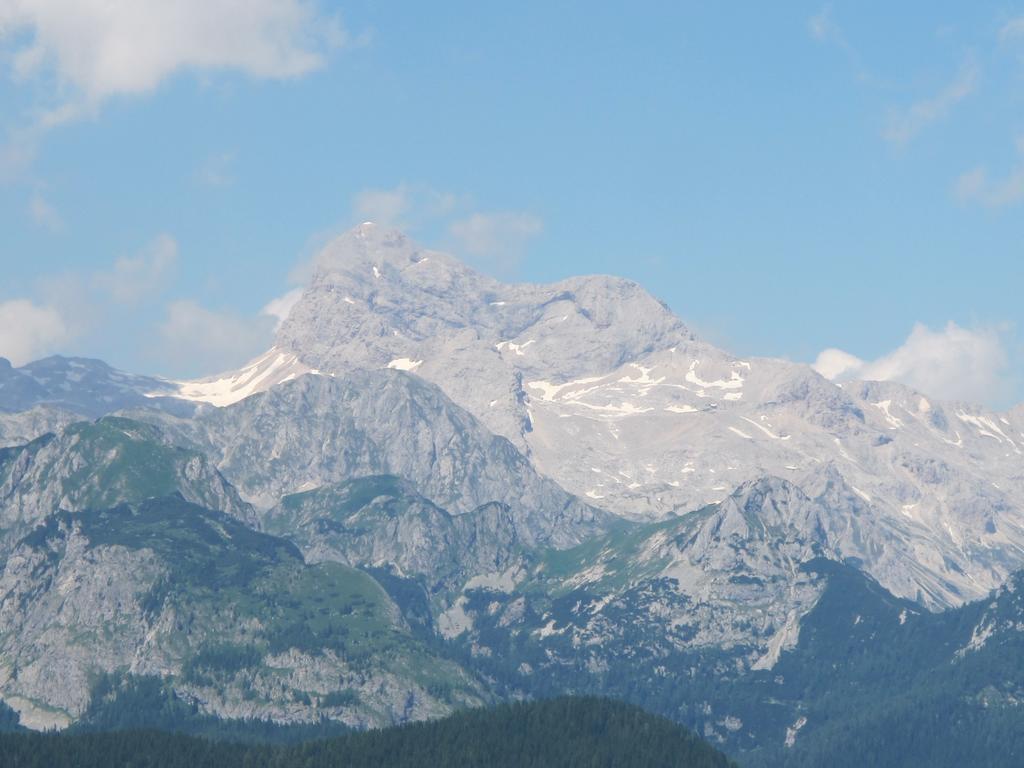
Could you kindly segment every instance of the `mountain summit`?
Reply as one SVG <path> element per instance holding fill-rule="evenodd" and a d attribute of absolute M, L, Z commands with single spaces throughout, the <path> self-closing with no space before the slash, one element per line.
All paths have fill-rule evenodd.
<path fill-rule="evenodd" d="M 694 337 L 677 317 L 635 283 L 612 277 L 574 278 L 550 285 L 504 284 L 475 271 L 446 254 L 424 249 L 400 232 L 366 223 L 337 238 L 320 253 L 311 283 L 279 331 L 275 346 L 281 351 L 296 355 L 304 364 L 328 373 L 359 367 L 389 367 L 409 370 L 439 385 L 493 429 L 524 448 L 529 446 L 523 435 L 531 429 L 524 381 L 548 377 L 563 380 L 605 372 L 644 354 L 694 342 Z"/>

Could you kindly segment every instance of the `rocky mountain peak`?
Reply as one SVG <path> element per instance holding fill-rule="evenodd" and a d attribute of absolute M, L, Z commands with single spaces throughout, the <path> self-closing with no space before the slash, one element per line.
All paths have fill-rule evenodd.
<path fill-rule="evenodd" d="M 742 514 L 753 527 L 764 529 L 770 528 L 797 533 L 823 544 L 825 539 L 820 521 L 821 510 L 797 485 L 785 479 L 772 476 L 766 476 L 743 483 L 720 505 L 726 510 L 734 510 Z"/>
<path fill-rule="evenodd" d="M 364 272 L 369 272 L 376 280 L 380 277 L 374 273 L 373 266 L 378 269 L 401 270 L 424 260 L 433 258 L 454 272 L 463 265 L 451 257 L 424 249 L 399 229 L 378 225 L 372 222 L 365 222 L 335 238 L 323 248 L 316 258 L 311 284 L 327 283 L 345 276 L 359 280 L 366 276 Z"/>
<path fill-rule="evenodd" d="M 631 281 L 607 276 L 579 277 L 548 285 L 504 284 L 474 270 L 448 255 L 425 249 L 399 231 L 366 223 L 336 238 L 320 253 L 312 282 L 280 330 L 276 346 L 299 355 L 308 366 L 325 371 L 351 367 L 352 362 L 379 368 L 405 356 L 410 367 L 418 360 L 427 365 L 427 355 L 471 355 L 505 359 L 508 367 L 569 376 L 604 371 L 655 350 L 692 342 L 694 337 L 666 306 Z"/>

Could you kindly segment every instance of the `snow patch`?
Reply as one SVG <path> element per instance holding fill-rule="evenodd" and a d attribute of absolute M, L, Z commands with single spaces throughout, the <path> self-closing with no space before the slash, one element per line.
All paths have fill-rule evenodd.
<path fill-rule="evenodd" d="M 390 369 L 405 371 L 413 371 L 421 365 L 423 361 L 421 360 L 412 360 L 408 358 L 396 358 L 388 363 L 386 367 Z"/>
<path fill-rule="evenodd" d="M 146 397 L 172 396 L 187 400 L 207 403 L 220 407 L 230 405 L 256 393 L 264 391 L 275 385 L 295 378 L 304 374 L 316 374 L 320 372 L 303 364 L 294 354 L 284 352 L 273 346 L 268 352 L 252 361 L 240 370 L 198 380 L 171 382 L 177 386 L 177 391 L 147 393 Z"/>
<path fill-rule="evenodd" d="M 886 420 L 890 425 L 891 428 L 896 429 L 904 426 L 904 422 L 898 418 L 893 416 L 890 410 L 891 406 L 891 400 L 885 400 L 872 404 L 877 408 L 881 410 Z"/>
<path fill-rule="evenodd" d="M 761 424 L 747 417 L 741 417 L 742 419 L 761 431 L 766 434 L 769 438 L 777 440 L 785 440 L 789 439 L 790 435 L 782 436 L 775 433 Z"/>
<path fill-rule="evenodd" d="M 856 487 L 850 484 L 850 488 L 859 496 L 867 502 L 871 503 L 872 499 L 868 494 Z"/>
<path fill-rule="evenodd" d="M 525 350 L 531 345 L 535 343 L 535 339 L 531 339 L 522 344 L 519 344 L 509 341 L 500 342 L 494 346 L 498 351 L 502 351 L 506 349 L 514 353 L 518 356 L 522 356 L 525 354 Z"/>
<path fill-rule="evenodd" d="M 1003 432 L 1001 428 L 990 418 L 982 416 L 976 416 L 969 414 L 962 410 L 957 410 L 956 415 L 961 421 L 975 426 L 978 430 L 979 435 L 997 440 L 1000 443 L 1006 442 L 1010 444 L 1015 452 L 1019 455 L 1021 451 L 1013 440 Z"/>
<path fill-rule="evenodd" d="M 699 360 L 694 360 L 685 376 L 686 381 L 706 389 L 714 388 L 721 389 L 742 389 L 744 382 L 743 377 L 735 371 L 732 372 L 729 379 L 721 379 L 710 381 L 706 381 L 700 378 L 696 373 L 696 369 L 699 364 Z"/>
<path fill-rule="evenodd" d="M 629 415 L 640 414 L 652 411 L 654 407 L 640 407 L 628 402 L 623 402 L 618 405 L 613 404 L 599 405 L 595 405 L 578 401 L 569 401 L 571 404 L 592 410 L 620 415 Z"/>
<path fill-rule="evenodd" d="M 663 409 L 668 412 L 682 414 L 691 413 L 695 413 L 699 410 L 689 405 L 676 406 L 678 405 L 669 405 Z"/>

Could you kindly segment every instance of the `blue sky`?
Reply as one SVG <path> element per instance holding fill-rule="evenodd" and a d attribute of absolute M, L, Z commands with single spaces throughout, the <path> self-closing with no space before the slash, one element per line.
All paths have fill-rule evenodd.
<path fill-rule="evenodd" d="M 516 4 L 192 0 L 106 4 L 96 0 L 1 0 L 0 13 L 0 353 L 18 361 L 52 352 L 92 355 L 132 370 L 188 377 L 236 364 L 267 346 L 273 321 L 260 310 L 301 282 L 302 267 L 329 236 L 368 217 L 401 225 L 426 245 L 443 248 L 504 279 L 547 281 L 579 273 L 623 274 L 649 288 L 706 338 L 732 351 L 813 362 L 824 349 L 843 349 L 822 359 L 830 373 L 906 380 L 940 396 L 965 397 L 1004 406 L 1024 399 L 1024 301 L 1024 5 L 950 2 L 634 3 L 545 2 Z"/>

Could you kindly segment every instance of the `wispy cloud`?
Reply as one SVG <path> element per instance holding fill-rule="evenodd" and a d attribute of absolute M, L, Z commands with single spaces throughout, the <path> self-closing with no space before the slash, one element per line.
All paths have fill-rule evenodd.
<path fill-rule="evenodd" d="M 976 202 L 991 208 L 1002 208 L 1021 202 L 1024 198 L 1024 165 L 1018 165 L 1009 175 L 999 181 L 992 181 L 984 168 L 978 167 L 967 171 L 958 178 L 954 186 L 954 193 L 961 202 Z"/>
<path fill-rule="evenodd" d="M 234 153 L 226 152 L 210 156 L 200 165 L 195 174 L 195 181 L 201 185 L 209 187 L 227 187 L 234 183 L 233 167 L 235 160 Z"/>
<path fill-rule="evenodd" d="M 371 221 L 380 225 L 414 228 L 449 215 L 460 207 L 467 204 L 467 200 L 454 194 L 437 190 L 427 185 L 403 182 L 393 188 L 370 188 L 359 192 L 353 200 L 351 220 L 355 223 Z"/>
<path fill-rule="evenodd" d="M 961 68 L 953 80 L 934 96 L 916 102 L 905 108 L 892 110 L 883 134 L 885 139 L 895 144 L 905 144 L 914 138 L 930 125 L 948 116 L 955 107 L 974 92 L 980 76 L 980 68 L 972 61 L 968 61 Z"/>
<path fill-rule="evenodd" d="M 487 266 L 501 273 L 509 273 L 517 267 L 529 241 L 543 232 L 543 220 L 536 215 L 522 212 L 503 211 L 488 213 L 476 213 L 453 222 L 448 229 L 460 249 L 466 254 L 479 260 L 484 260 Z"/>
<path fill-rule="evenodd" d="M 841 37 L 841 33 L 838 28 L 834 23 L 831 16 L 831 6 L 826 5 L 817 13 L 807 20 L 808 32 L 812 38 L 819 42 L 824 42 L 836 36 Z"/>
<path fill-rule="evenodd" d="M 35 226 L 54 232 L 63 229 L 63 220 L 57 211 L 43 195 L 41 189 L 36 189 L 31 195 L 28 206 L 30 218 Z"/>
<path fill-rule="evenodd" d="M 825 349 L 814 362 L 814 368 L 827 378 L 839 381 L 858 379 L 901 382 L 932 396 L 944 399 L 992 403 L 1003 400 L 1012 389 L 1008 368 L 1009 359 L 1005 333 L 996 328 L 964 328 L 950 321 L 943 330 L 934 331 L 922 324 L 915 325 L 905 342 L 893 351 L 874 360 L 866 361 L 839 349 Z"/>
<path fill-rule="evenodd" d="M 109 270 L 99 271 L 93 275 L 92 284 L 101 293 L 109 296 L 111 300 L 121 304 L 132 305 L 156 293 L 166 286 L 173 273 L 178 257 L 178 246 L 174 238 L 167 234 L 162 234 L 137 254 L 118 258 Z"/>
<path fill-rule="evenodd" d="M 399 224 L 409 212 L 412 206 L 410 190 L 404 184 L 392 189 L 368 189 L 359 193 L 354 200 L 353 209 L 355 217 L 363 220 L 389 226 Z"/>
<path fill-rule="evenodd" d="M 999 34 L 999 40 L 1004 41 L 1020 39 L 1024 39 L 1024 16 L 1019 16 L 1007 21 L 1001 28 Z"/>
<path fill-rule="evenodd" d="M 858 78 L 862 80 L 868 79 L 869 75 L 864 67 L 859 53 L 849 41 L 844 31 L 834 17 L 832 6 L 829 4 L 824 6 L 815 14 L 807 20 L 807 31 L 810 37 L 819 44 L 838 48 L 846 57 L 854 69 Z"/>
<path fill-rule="evenodd" d="M 848 41 L 843 30 L 834 18 L 832 5 L 825 5 L 807 21 L 807 30 L 812 39 L 820 43 L 828 43 L 836 45 L 848 53 L 854 54 L 854 50 Z"/>
<path fill-rule="evenodd" d="M 260 314 L 274 318 L 275 322 L 275 331 L 279 328 L 288 317 L 291 311 L 301 298 L 304 289 L 300 287 L 291 290 L 284 294 L 269 301 L 261 310 Z"/>
<path fill-rule="evenodd" d="M 981 166 L 970 169 L 961 175 L 956 181 L 953 188 L 954 194 L 962 203 L 978 203 L 991 208 L 1002 208 L 1024 201 L 1024 135 L 1016 141 L 1017 159 L 1006 176 L 996 180 L 991 179 L 987 170 Z"/>

